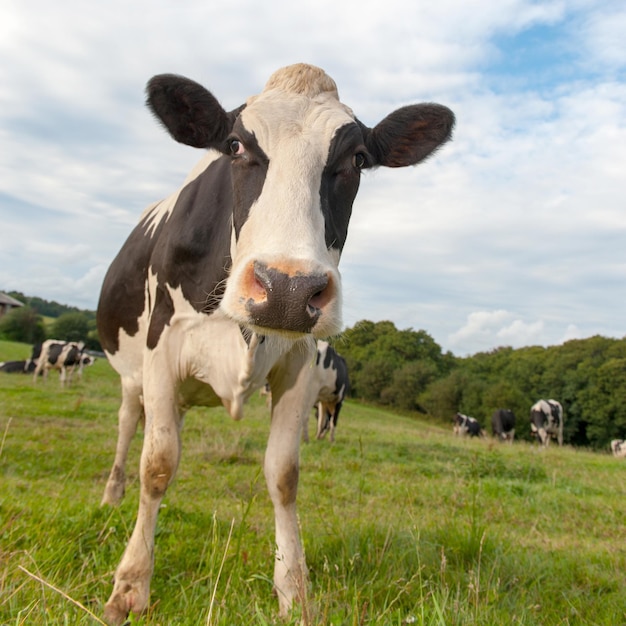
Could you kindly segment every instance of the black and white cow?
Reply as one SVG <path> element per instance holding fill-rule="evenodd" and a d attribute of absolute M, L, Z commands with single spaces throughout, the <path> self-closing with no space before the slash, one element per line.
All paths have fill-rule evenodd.
<path fill-rule="evenodd" d="M 27 359 L 25 360 L 20 360 L 8 361 L 0 363 L 0 372 L 9 373 L 29 373 L 33 372 L 36 366 L 36 362 L 31 359 Z"/>
<path fill-rule="evenodd" d="M 317 392 L 316 398 L 317 424 L 316 438 L 321 439 L 330 431 L 330 442 L 334 441 L 334 434 L 342 404 L 349 391 L 350 387 L 347 366 L 344 358 L 339 355 L 326 341 L 321 340 L 317 341 L 317 350 L 316 363 L 311 384 Z M 309 442 L 308 431 L 308 414 L 303 426 L 303 437 L 305 442 Z"/>
<path fill-rule="evenodd" d="M 454 417 L 454 426 L 453 430 L 454 434 L 460 436 L 483 437 L 485 433 L 480 424 L 474 417 L 468 416 L 457 412 Z"/>
<path fill-rule="evenodd" d="M 498 409 L 493 413 L 491 423 L 493 436 L 502 441 L 508 441 L 512 443 L 514 439 L 516 421 L 515 414 L 509 409 Z"/>
<path fill-rule="evenodd" d="M 541 399 L 532 406 L 530 412 L 531 431 L 543 446 L 548 446 L 552 437 L 557 439 L 559 446 L 563 446 L 563 426 L 564 420 L 563 409 L 560 403 L 551 399 L 546 401 Z"/>
<path fill-rule="evenodd" d="M 272 393 L 272 417 L 264 467 L 267 486 L 275 509 L 276 551 L 274 582 L 282 615 L 306 594 L 307 570 L 299 533 L 296 500 L 299 469 L 299 442 L 303 419 L 316 399 L 310 381 L 315 354 L 315 340 L 341 331 L 341 288 L 338 264 L 362 170 L 378 166 L 401 167 L 419 163 L 450 138 L 455 117 L 447 108 L 434 104 L 409 105 L 394 112 L 370 130 L 339 100 L 335 82 L 318 68 L 300 63 L 275 72 L 262 92 L 228 113 L 211 93 L 188 78 L 159 74 L 147 84 L 148 106 L 178 142 L 209 150 L 178 191 L 165 200 L 148 207 L 111 266 L 103 283 L 97 316 L 100 339 L 111 363 L 121 376 L 122 390 L 117 451 L 102 502 L 116 504 L 123 496 L 128 445 L 144 413 L 145 433 L 140 468 L 141 491 L 136 525 L 115 574 L 114 589 L 104 611 L 111 622 L 122 623 L 129 612 L 141 612 L 148 604 L 153 562 L 155 525 L 160 504 L 179 464 L 183 410 L 193 404 L 223 405 L 234 419 L 242 419 L 244 402 L 268 380 Z"/>
<path fill-rule="evenodd" d="M 622 458 L 626 457 L 626 441 L 621 439 L 615 439 L 611 441 L 610 445 L 613 456 L 617 458 Z"/>
<path fill-rule="evenodd" d="M 47 379 L 49 369 L 56 369 L 60 371 L 60 381 L 62 386 L 71 382 L 73 372 L 76 366 L 80 364 L 83 354 L 84 342 L 70 342 L 51 339 L 43 342 L 43 344 L 34 346 L 31 359 L 37 362 L 34 372 L 33 380 L 36 382 L 39 375 L 43 374 L 44 379 Z"/>

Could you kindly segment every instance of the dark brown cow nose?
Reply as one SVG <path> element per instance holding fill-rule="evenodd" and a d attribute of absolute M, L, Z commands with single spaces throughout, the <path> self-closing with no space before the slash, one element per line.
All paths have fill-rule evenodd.
<path fill-rule="evenodd" d="M 257 295 L 262 293 L 265 297 L 251 298 L 245 304 L 254 324 L 262 327 L 306 333 L 310 332 L 322 313 L 322 308 L 332 299 L 329 277 L 325 274 L 306 274 L 302 273 L 288 274 L 259 262 L 254 262 L 254 277 Z"/>

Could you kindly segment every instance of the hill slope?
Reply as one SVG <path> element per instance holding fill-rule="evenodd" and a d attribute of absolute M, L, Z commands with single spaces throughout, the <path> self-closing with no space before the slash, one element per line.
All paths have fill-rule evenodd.
<path fill-rule="evenodd" d="M 341 417 L 334 446 L 323 440 L 302 446 L 299 510 L 311 579 L 309 624 L 617 624 L 626 621 L 626 578 L 624 464 L 608 455 L 565 448 L 542 450 L 525 443 L 504 446 L 488 441 L 457 440 L 450 431 L 349 401 Z M 119 388 L 117 379 L 105 360 L 99 360 L 72 389 L 62 390 L 53 375 L 48 383 L 33 385 L 30 377 L 0 374 L 0 538 L 0 623 L 93 624 L 94 620 L 67 598 L 77 601 L 99 616 L 111 588 L 112 574 L 134 523 L 138 493 L 137 472 L 141 433 L 134 443 L 129 466 L 130 482 L 124 504 L 117 511 L 98 506 L 113 456 Z M 243 421 L 234 423 L 222 409 L 192 409 L 186 417 L 181 467 L 160 514 L 151 611 L 140 624 L 206 624 L 211 595 L 216 593 L 210 624 L 276 624 L 276 598 L 272 597 L 273 519 L 261 469 L 269 418 L 263 400 L 255 396 Z M 0 342 L 0 360 L 19 357 L 20 346 Z M 34 580 L 33 575 L 63 591 L 63 595 Z"/>

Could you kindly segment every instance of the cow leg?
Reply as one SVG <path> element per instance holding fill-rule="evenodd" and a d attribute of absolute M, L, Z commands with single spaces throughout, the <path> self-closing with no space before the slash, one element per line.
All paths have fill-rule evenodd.
<path fill-rule="evenodd" d="M 317 405 L 317 428 L 316 437 L 318 440 L 323 438 L 325 434 L 327 427 L 327 422 L 326 424 L 327 416 L 326 405 L 320 401 Z"/>
<path fill-rule="evenodd" d="M 35 368 L 33 376 L 33 383 L 37 383 L 38 378 L 41 373 L 42 375 L 42 369 L 43 371 L 43 375 L 45 379 L 47 371 L 44 365 L 40 363 L 42 359 L 40 358 Z"/>
<path fill-rule="evenodd" d="M 137 614 L 143 612 L 148 605 L 154 558 L 154 538 L 159 508 L 168 486 L 175 476 L 180 456 L 180 433 L 182 422 L 176 401 L 177 396 L 176 385 L 168 377 L 165 363 L 160 367 L 152 363 L 146 370 L 144 403 L 146 420 L 144 441 L 141 458 L 140 471 L 141 484 L 139 506 L 136 523 L 128 544 L 115 574 L 114 589 L 105 607 L 105 617 L 114 624 L 121 624 L 131 611 Z M 149 372 L 157 372 L 158 380 L 148 380 Z"/>
<path fill-rule="evenodd" d="M 302 422 L 316 399 L 309 380 L 312 371 L 311 362 L 315 354 L 314 350 L 305 351 L 302 345 L 296 345 L 271 373 L 271 383 L 273 398 L 272 420 L 264 464 L 265 475 L 269 493 L 274 507 L 276 532 L 276 556 L 274 576 L 274 584 L 279 600 L 280 615 L 285 616 L 295 600 L 305 605 L 308 582 L 308 574 L 299 532 L 296 505 L 296 500 L 299 472 L 299 444 Z"/>
<path fill-rule="evenodd" d="M 335 429 L 337 425 L 338 421 L 339 413 L 342 405 L 342 401 L 341 401 L 335 405 L 330 418 L 330 441 L 334 443 L 335 435 Z"/>
<path fill-rule="evenodd" d="M 334 437 L 336 418 L 336 412 L 337 410 L 335 406 L 334 409 L 329 412 L 328 421 L 329 437 L 330 443 L 334 442 Z"/>
<path fill-rule="evenodd" d="M 126 479 L 125 470 L 129 448 L 137 429 L 138 424 L 143 414 L 143 408 L 141 400 L 141 386 L 122 381 L 122 401 L 118 415 L 118 434 L 115 458 L 104 492 L 101 504 L 118 505 L 124 497 Z"/>

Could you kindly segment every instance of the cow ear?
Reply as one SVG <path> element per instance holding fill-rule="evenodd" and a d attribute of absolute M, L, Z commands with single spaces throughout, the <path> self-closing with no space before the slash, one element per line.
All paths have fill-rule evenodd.
<path fill-rule="evenodd" d="M 230 114 L 225 111 L 213 95 L 201 85 L 185 77 L 169 74 L 162 74 L 154 77 L 149 81 L 146 89 L 147 97 L 147 105 L 176 141 L 193 147 L 204 148 L 220 148 L 231 131 L 234 120 L 240 108 Z"/>
<path fill-rule="evenodd" d="M 437 148 L 450 139 L 455 120 L 454 115 L 450 109 L 441 105 L 428 103 L 408 106 L 399 109 L 392 113 L 383 120 L 367 134 L 366 143 L 369 151 L 374 158 L 375 164 L 390 167 L 402 167 L 419 163 L 433 153 Z"/>

